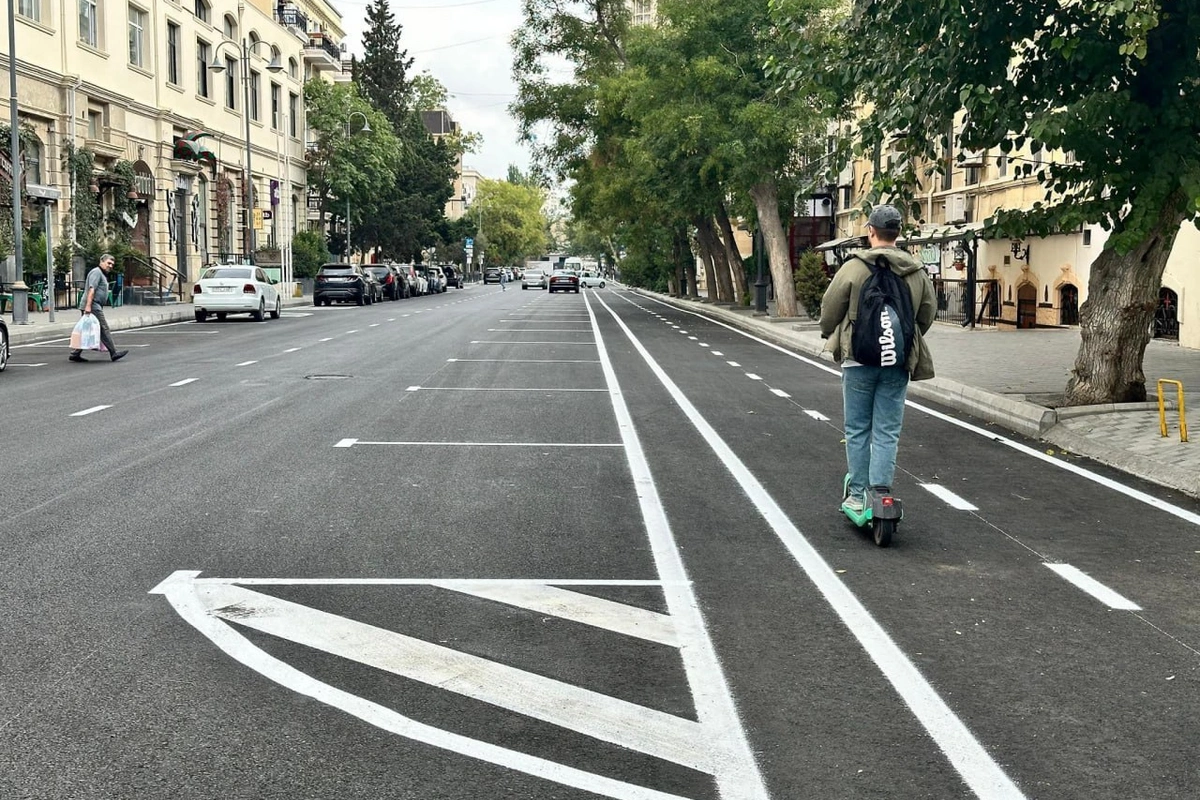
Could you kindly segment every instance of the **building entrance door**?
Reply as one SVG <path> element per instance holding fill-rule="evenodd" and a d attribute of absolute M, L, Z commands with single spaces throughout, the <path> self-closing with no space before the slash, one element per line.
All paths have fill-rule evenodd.
<path fill-rule="evenodd" d="M 1027 283 L 1018 287 L 1017 314 L 1017 327 L 1021 329 L 1034 328 L 1036 324 L 1037 290 L 1032 284 Z"/>

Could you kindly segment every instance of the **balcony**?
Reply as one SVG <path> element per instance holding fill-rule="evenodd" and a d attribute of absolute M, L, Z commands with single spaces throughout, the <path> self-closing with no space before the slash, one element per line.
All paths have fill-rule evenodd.
<path fill-rule="evenodd" d="M 303 52 L 304 58 L 317 72 L 326 71 L 337 72 L 341 70 L 342 48 L 322 32 L 309 32 L 308 37 L 308 43 Z"/>
<path fill-rule="evenodd" d="M 309 21 L 306 15 L 295 5 L 281 3 L 276 6 L 274 15 L 277 22 L 288 29 L 302 41 L 308 41 L 308 33 Z"/>

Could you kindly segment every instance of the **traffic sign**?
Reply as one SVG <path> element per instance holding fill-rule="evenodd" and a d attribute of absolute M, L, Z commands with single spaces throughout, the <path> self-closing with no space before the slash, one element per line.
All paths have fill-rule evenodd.
<path fill-rule="evenodd" d="M 473 245 L 473 238 L 466 238 L 464 247 L 468 250 L 472 249 Z"/>

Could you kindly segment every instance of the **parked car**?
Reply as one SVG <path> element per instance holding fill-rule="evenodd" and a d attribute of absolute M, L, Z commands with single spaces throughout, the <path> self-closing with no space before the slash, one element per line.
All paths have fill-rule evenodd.
<path fill-rule="evenodd" d="M 375 264 L 365 267 L 367 271 L 372 274 L 381 285 L 384 298 L 395 301 L 404 297 L 404 288 L 398 268 L 389 264 Z"/>
<path fill-rule="evenodd" d="M 539 269 L 528 269 L 523 273 L 522 282 L 522 289 L 534 288 L 543 289 L 547 288 L 547 277 L 545 272 Z"/>
<path fill-rule="evenodd" d="M 453 286 L 458 289 L 464 289 L 462 274 L 452 265 L 439 265 L 447 278 L 448 286 Z"/>
<path fill-rule="evenodd" d="M 427 265 L 419 265 L 414 268 L 427 279 L 428 284 L 427 293 L 434 294 L 444 291 L 442 274 L 437 270 Z"/>
<path fill-rule="evenodd" d="M 363 267 L 362 272 L 367 284 L 368 290 L 368 294 L 367 305 L 372 304 L 377 301 L 382 301 L 383 297 L 383 287 L 374 274 L 367 267 Z"/>
<path fill-rule="evenodd" d="M 271 319 L 279 319 L 281 309 L 281 300 L 274 281 L 266 276 L 261 268 L 247 265 L 212 266 L 203 272 L 192 290 L 194 314 L 196 322 L 205 322 L 210 313 L 215 314 L 218 320 L 224 320 L 229 313 L 249 313 L 253 319 L 261 321 L 269 311 Z"/>
<path fill-rule="evenodd" d="M 489 267 L 484 270 L 483 281 L 484 284 L 501 282 L 501 270 L 496 267 Z"/>
<path fill-rule="evenodd" d="M 356 265 L 341 263 L 328 263 L 320 268 L 314 282 L 314 305 L 319 306 L 323 304 L 327 306 L 334 302 L 353 302 L 361 306 L 370 301 L 370 290 L 368 281 L 361 267 Z"/>
<path fill-rule="evenodd" d="M 581 285 L 587 288 L 605 288 L 605 280 L 598 273 L 591 271 L 583 271 L 580 275 Z"/>
<path fill-rule="evenodd" d="M 417 296 L 423 293 L 421 277 L 417 274 L 412 264 L 392 264 L 399 272 L 405 286 L 405 292 L 404 297 L 410 297 Z"/>
<path fill-rule="evenodd" d="M 0 372 L 5 370 L 8 363 L 10 352 L 10 343 L 9 332 L 7 326 L 1 318 L 0 321 Z"/>
<path fill-rule="evenodd" d="M 580 279 L 574 272 L 567 270 L 554 270 L 551 275 L 548 282 L 548 292 L 553 293 L 556 291 L 573 291 L 576 293 L 580 293 Z"/>
<path fill-rule="evenodd" d="M 447 290 L 449 283 L 446 275 L 440 266 L 436 265 L 428 265 L 427 270 L 428 274 L 432 275 L 438 286 L 437 291 L 442 294 Z"/>

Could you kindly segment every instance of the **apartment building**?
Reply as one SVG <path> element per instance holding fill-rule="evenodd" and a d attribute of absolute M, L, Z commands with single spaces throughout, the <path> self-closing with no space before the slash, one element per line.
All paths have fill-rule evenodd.
<path fill-rule="evenodd" d="M 90 192 L 105 213 L 134 200 L 136 212 L 121 215 L 127 230 L 110 229 L 110 233 L 127 234 L 144 270 L 178 274 L 186 291 L 204 263 L 256 257 L 266 265 L 278 265 L 287 279 L 291 236 L 304 219 L 305 178 L 303 81 L 340 66 L 340 48 L 335 58 L 330 43 L 340 32 L 340 16 L 325 0 L 300 4 L 226 0 L 20 0 L 17 15 L 16 50 L 20 123 L 36 137 L 23 155 L 26 182 L 56 187 L 62 195 L 51 219 L 56 240 L 73 233 L 68 214 L 80 192 Z M 215 157 L 215 163 L 174 158 L 177 137 L 205 133 L 198 141 Z M 73 179 L 63 160 L 71 149 L 90 152 L 95 164 L 91 183 Z M 135 187 L 125 195 L 115 176 L 132 166 Z M 11 52 L 5 36 L 2 51 Z"/>

